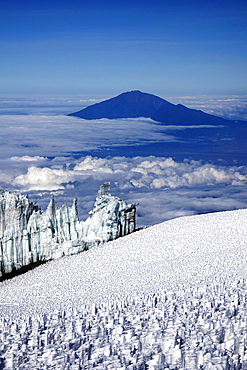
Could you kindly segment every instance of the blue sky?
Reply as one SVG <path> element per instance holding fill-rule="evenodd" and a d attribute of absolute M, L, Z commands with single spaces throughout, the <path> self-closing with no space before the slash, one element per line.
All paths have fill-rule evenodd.
<path fill-rule="evenodd" d="M 124 91 L 136 89 L 164 96 L 211 94 L 246 94 L 247 78 L 247 1 L 155 1 L 91 1 L 16 1 L 0 1 L 0 47 L 1 51 L 0 66 L 0 94 L 40 93 L 59 94 L 100 94 L 115 95 Z"/>

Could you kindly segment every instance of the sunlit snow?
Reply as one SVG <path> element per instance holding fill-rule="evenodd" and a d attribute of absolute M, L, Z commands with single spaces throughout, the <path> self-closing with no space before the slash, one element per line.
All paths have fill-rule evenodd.
<path fill-rule="evenodd" d="M 41 266 L 23 275 L 1 283 L 0 310 L 0 345 L 2 368 L 11 369 L 160 369 L 178 369 L 240 369 L 247 365 L 246 287 L 247 263 L 247 210 L 226 212 L 180 218 L 163 223 L 91 249 L 78 255 L 65 257 Z"/>

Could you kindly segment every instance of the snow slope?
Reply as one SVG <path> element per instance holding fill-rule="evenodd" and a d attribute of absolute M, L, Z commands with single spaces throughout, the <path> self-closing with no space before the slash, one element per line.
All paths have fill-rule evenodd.
<path fill-rule="evenodd" d="M 23 275 L 0 284 L 0 349 L 2 368 L 35 369 L 90 369 L 94 367 L 100 369 L 176 369 L 235 369 L 245 368 L 247 364 L 247 292 L 246 288 L 247 262 L 247 210 L 233 211 L 180 218 L 163 223 L 91 249 L 78 255 L 64 257 L 41 266 Z"/>

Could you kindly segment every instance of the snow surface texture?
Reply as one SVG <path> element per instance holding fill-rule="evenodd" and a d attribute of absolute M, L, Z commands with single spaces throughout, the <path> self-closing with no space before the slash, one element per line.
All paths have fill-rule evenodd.
<path fill-rule="evenodd" d="M 78 218 L 77 205 L 76 198 L 71 208 L 64 204 L 60 209 L 56 209 L 53 195 L 45 213 L 38 208 L 38 207 L 28 200 L 28 197 L 20 194 L 13 194 L 6 191 L 0 191 L 0 253 L 1 269 L 0 276 L 18 269 L 22 267 L 38 261 L 45 261 L 67 255 L 75 254 L 101 242 L 112 240 L 124 235 L 127 235 L 135 230 L 135 204 L 130 205 L 116 197 L 111 196 L 108 192 L 110 189 L 110 183 L 105 183 L 101 185 L 95 204 L 95 208 L 91 211 L 92 217 L 90 217 L 84 222 L 80 222 Z"/>
<path fill-rule="evenodd" d="M 160 369 L 246 369 L 247 363 L 247 219 L 247 210 L 234 211 L 186 217 L 172 220 L 95 247 L 83 253 L 51 261 L 25 274 L 0 283 L 0 355 L 3 369 Z"/>

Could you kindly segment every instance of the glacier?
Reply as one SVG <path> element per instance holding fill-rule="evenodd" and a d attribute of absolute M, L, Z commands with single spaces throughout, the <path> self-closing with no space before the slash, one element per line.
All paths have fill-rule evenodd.
<path fill-rule="evenodd" d="M 1 267 L 0 276 L 10 273 L 21 268 L 35 263 L 39 261 L 45 261 L 57 258 L 66 255 L 74 254 L 87 249 L 102 242 L 106 242 L 131 233 L 135 230 L 135 220 L 136 204 L 128 204 L 117 197 L 113 196 L 109 193 L 110 189 L 110 183 L 105 181 L 100 187 L 95 203 L 94 208 L 85 222 L 79 222 L 76 198 L 70 208 L 65 202 L 58 210 L 53 195 L 47 208 L 44 212 L 35 204 L 29 200 L 27 195 L 18 194 L 0 190 L 0 259 Z"/>
<path fill-rule="evenodd" d="M 112 369 L 135 370 L 147 369 L 151 370 L 238 370 L 247 368 L 247 230 L 246 226 L 247 210 L 240 210 L 178 218 L 136 232 L 108 243 L 100 244 L 83 253 L 53 260 L 11 280 L 0 282 L 0 368 L 25 370 L 34 369 L 87 369 L 108 370 Z"/>

